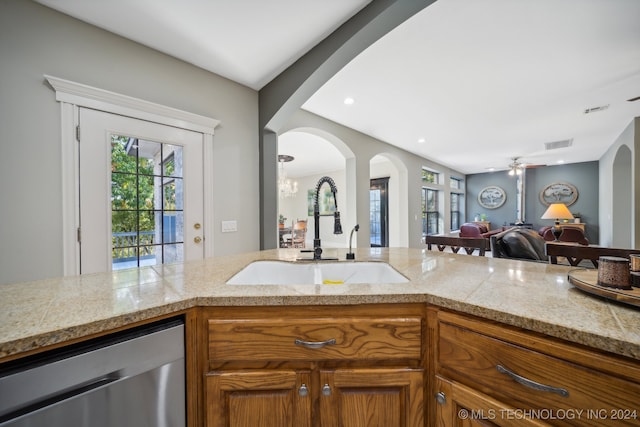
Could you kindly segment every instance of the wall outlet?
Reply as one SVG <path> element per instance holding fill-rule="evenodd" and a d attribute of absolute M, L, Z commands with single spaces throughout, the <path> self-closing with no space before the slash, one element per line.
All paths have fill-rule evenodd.
<path fill-rule="evenodd" d="M 222 221 L 221 224 L 221 230 L 223 233 L 232 232 L 237 232 L 237 221 L 235 220 L 228 220 L 226 221 Z"/>

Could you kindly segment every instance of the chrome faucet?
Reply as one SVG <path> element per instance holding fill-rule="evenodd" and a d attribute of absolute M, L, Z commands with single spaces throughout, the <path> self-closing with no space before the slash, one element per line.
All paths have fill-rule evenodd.
<path fill-rule="evenodd" d="M 319 227 L 320 220 L 319 203 L 319 199 L 320 189 L 324 183 L 329 184 L 333 196 L 336 209 L 334 213 L 334 234 L 342 234 L 342 229 L 340 219 L 340 214 L 338 210 L 336 192 L 337 194 L 337 188 L 333 179 L 327 176 L 323 176 L 318 182 L 316 186 L 314 200 L 314 253 L 313 260 L 337 260 L 334 258 L 331 259 L 327 258 L 322 258 L 322 252 Z"/>
<path fill-rule="evenodd" d="M 349 251 L 346 255 L 346 259 L 349 260 L 353 260 L 355 259 L 355 255 L 352 251 L 352 243 L 353 233 L 358 231 L 359 229 L 359 224 L 356 224 L 352 230 L 351 231 L 349 241 Z"/>

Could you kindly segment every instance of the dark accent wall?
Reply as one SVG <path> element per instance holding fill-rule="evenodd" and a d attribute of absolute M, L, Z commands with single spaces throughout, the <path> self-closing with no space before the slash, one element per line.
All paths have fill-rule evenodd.
<path fill-rule="evenodd" d="M 591 244 L 599 243 L 599 165 L 598 161 L 526 169 L 525 188 L 526 201 L 525 212 L 525 222 L 533 224 L 534 230 L 546 225 L 552 225 L 553 221 L 540 219 L 547 207 L 539 199 L 540 191 L 548 185 L 555 182 L 568 182 L 577 188 L 579 195 L 575 203 L 569 206 L 570 212 L 579 212 L 583 215 L 582 222 L 586 223 L 586 234 Z M 466 221 L 472 221 L 476 213 L 485 214 L 491 223 L 493 229 L 515 222 L 517 205 L 516 192 L 516 177 L 509 176 L 506 170 L 487 173 L 466 175 Z M 484 188 L 491 185 L 500 186 L 507 195 L 505 203 L 497 209 L 487 209 L 480 206 L 477 199 L 478 193 Z"/>

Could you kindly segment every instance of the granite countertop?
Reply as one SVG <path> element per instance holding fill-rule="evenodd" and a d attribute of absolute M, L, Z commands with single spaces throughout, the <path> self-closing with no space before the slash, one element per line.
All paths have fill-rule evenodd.
<path fill-rule="evenodd" d="M 514 260 L 500 259 L 407 248 L 375 249 L 363 248 L 356 250 L 356 259 L 386 261 L 411 280 L 405 284 L 282 285 L 245 286 L 224 284 L 231 277 L 253 260 L 278 260 L 293 261 L 300 256 L 299 250 L 290 249 L 272 250 L 213 258 L 192 262 L 22 283 L 0 285 L 0 358 L 82 337 L 197 306 L 342 305 L 376 303 L 429 303 L 527 329 L 640 360 L 640 309 L 604 300 L 580 291 L 568 282 L 567 275 L 572 267 Z M 327 249 L 323 256 L 337 256 L 344 261 L 346 249 Z"/>

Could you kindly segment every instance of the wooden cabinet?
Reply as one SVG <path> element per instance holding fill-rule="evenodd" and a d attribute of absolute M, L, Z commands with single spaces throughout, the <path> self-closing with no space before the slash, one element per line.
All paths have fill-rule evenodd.
<path fill-rule="evenodd" d="M 204 406 L 207 426 L 214 427 L 294 426 L 413 427 L 425 425 L 424 391 L 425 387 L 424 305 L 375 305 L 371 306 L 307 307 L 219 308 L 203 310 L 201 325 L 206 337 L 206 353 Z"/>
<path fill-rule="evenodd" d="M 304 371 L 298 372 L 294 370 L 250 370 L 252 371 L 213 372 L 207 375 L 207 426 L 225 427 L 230 426 L 292 426 L 311 427 L 311 398 L 308 392 L 310 384 L 310 373 Z"/>
<path fill-rule="evenodd" d="M 365 427 L 424 426 L 424 418 L 423 394 L 424 388 L 423 381 L 424 371 L 420 369 L 391 368 L 387 369 L 373 368 L 325 370 L 320 372 L 320 381 L 322 396 L 320 400 L 320 425 L 324 427 L 359 426 Z"/>
<path fill-rule="evenodd" d="M 640 366 L 634 361 L 595 352 L 579 346 L 495 323 L 439 310 L 435 327 L 435 374 L 437 375 L 433 392 L 438 401 L 435 406 L 437 426 L 468 425 L 508 425 L 512 424 L 601 426 L 606 425 L 640 425 Z"/>
<path fill-rule="evenodd" d="M 513 426 L 545 426 L 545 423 L 531 418 L 517 416 L 516 408 L 511 407 L 469 387 L 445 379 L 441 377 L 436 377 L 435 383 L 436 393 L 435 418 L 437 427 L 453 427 L 498 426 L 502 427 Z"/>

